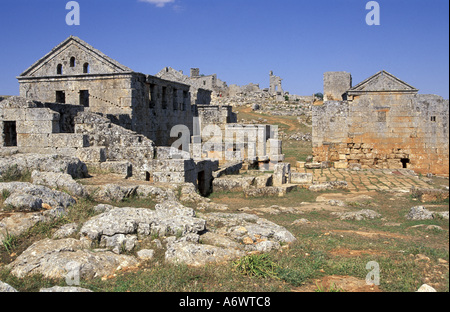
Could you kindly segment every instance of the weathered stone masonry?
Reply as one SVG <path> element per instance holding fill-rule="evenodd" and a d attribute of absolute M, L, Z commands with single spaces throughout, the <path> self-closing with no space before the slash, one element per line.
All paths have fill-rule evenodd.
<path fill-rule="evenodd" d="M 342 92 L 344 86 L 351 84 L 351 77 L 346 73 L 326 73 L 324 77 L 324 93 L 329 100 L 322 105 L 313 106 L 313 145 L 314 159 L 319 162 L 326 161 L 334 162 L 334 168 L 346 168 L 355 164 L 365 168 L 408 168 L 423 174 L 430 173 L 449 176 L 449 129 L 448 125 L 449 117 L 449 102 L 438 95 L 425 95 L 417 94 L 418 90 L 385 71 L 381 71 L 352 88 Z M 331 77 L 337 77 L 338 81 L 333 84 Z M 341 93 L 341 100 L 336 99 Z"/>

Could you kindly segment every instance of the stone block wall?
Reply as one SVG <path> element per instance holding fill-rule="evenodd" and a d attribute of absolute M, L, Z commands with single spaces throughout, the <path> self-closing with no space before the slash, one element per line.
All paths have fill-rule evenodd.
<path fill-rule="evenodd" d="M 93 154 L 94 153 L 104 154 L 107 161 L 130 161 L 133 166 L 133 175 L 144 180 L 146 175 L 142 173 L 142 166 L 155 157 L 155 149 L 154 142 L 144 136 L 114 124 L 109 119 L 96 114 L 87 112 L 83 112 L 78 114 L 75 120 L 75 130 L 76 134 L 81 134 L 86 136 Z"/>
<path fill-rule="evenodd" d="M 373 94 L 355 96 L 353 101 L 330 101 L 318 106 L 313 106 L 313 148 L 314 158 L 316 162 L 329 161 L 335 162 L 335 167 L 345 168 L 350 164 L 360 164 L 362 168 L 408 168 L 423 174 L 430 173 L 448 175 L 449 150 L 448 145 L 449 134 L 448 121 L 448 101 L 437 96 L 412 94 Z"/>
<path fill-rule="evenodd" d="M 352 87 L 352 78 L 350 73 L 344 72 L 326 72 L 324 75 L 324 101 L 339 101 L 343 100 L 343 94 Z"/>

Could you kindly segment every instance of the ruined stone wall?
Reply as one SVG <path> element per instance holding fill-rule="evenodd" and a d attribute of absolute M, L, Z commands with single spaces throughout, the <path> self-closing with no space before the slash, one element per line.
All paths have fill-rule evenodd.
<path fill-rule="evenodd" d="M 150 140 L 143 135 L 134 132 L 112 123 L 109 119 L 93 113 L 83 112 L 78 114 L 75 120 L 75 133 L 79 135 L 83 135 L 87 137 L 88 146 L 94 151 L 98 151 L 98 153 L 104 154 L 104 158 L 100 161 L 130 161 L 133 165 L 133 169 L 132 174 L 137 178 L 145 179 L 145 173 L 142 168 L 147 162 L 153 160 L 155 156 L 155 147 L 154 142 Z M 91 161 L 99 161 L 92 158 Z"/>
<path fill-rule="evenodd" d="M 55 154 L 65 156 L 74 156 L 78 157 L 83 161 L 89 157 L 95 159 L 95 161 L 101 161 L 102 157 L 99 151 L 92 151 L 89 144 L 88 137 L 82 134 L 74 134 L 74 115 L 80 111 L 78 107 L 67 105 L 63 106 L 56 104 L 35 102 L 19 97 L 13 97 L 8 100 L 0 103 L 0 130 L 3 135 L 0 138 L 0 146 L 4 149 L 14 149 L 20 153 Z M 13 123 L 15 141 L 13 145 L 5 139 L 5 126 L 10 127 L 10 123 Z M 70 131 L 62 133 L 61 128 L 65 128 Z M 61 113 L 66 117 L 61 119 Z M 58 108 L 61 112 L 57 112 Z"/>
<path fill-rule="evenodd" d="M 343 94 L 352 87 L 352 77 L 350 73 L 344 72 L 325 72 L 324 75 L 324 101 L 339 101 L 343 100 Z"/>
<path fill-rule="evenodd" d="M 75 76 L 51 77 L 29 78 L 19 78 L 20 88 L 20 96 L 42 102 L 61 103 L 76 105 L 81 105 L 89 107 L 90 111 L 108 114 L 131 114 L 133 104 L 132 100 L 133 96 L 132 84 L 133 74 L 115 74 L 113 75 L 97 75 Z M 83 103 L 80 91 L 87 91 L 88 101 Z M 61 91 L 64 96 L 62 101 L 61 97 Z"/>
<path fill-rule="evenodd" d="M 364 95 L 355 96 L 353 101 L 330 101 L 318 106 L 313 106 L 313 145 L 314 159 L 319 162 L 324 161 L 333 161 L 336 168 L 345 168 L 352 164 L 360 164 L 362 168 L 408 168 L 420 173 L 430 173 L 448 175 L 449 150 L 448 145 L 449 134 L 448 121 L 448 101 L 437 96 L 394 93 L 373 93 Z"/>
<path fill-rule="evenodd" d="M 216 75 L 206 76 L 200 76 L 199 69 L 191 69 L 191 76 L 184 75 L 182 71 L 178 71 L 170 67 L 166 67 L 156 74 L 155 76 L 162 79 L 189 85 L 190 86 L 191 100 L 191 104 L 210 104 L 211 100 L 211 95 L 212 91 L 218 92 L 221 87 L 220 87 L 227 84 L 217 79 Z"/>
<path fill-rule="evenodd" d="M 195 111 L 195 106 L 191 105 L 190 90 L 188 85 L 165 80 L 152 76 L 147 76 L 145 88 L 142 97 L 150 97 L 150 101 L 140 101 L 141 105 L 136 107 L 135 111 L 136 117 L 140 123 L 136 126 L 135 131 L 142 133 L 154 141 L 156 145 L 170 146 L 177 138 L 171 138 L 170 133 L 173 127 L 177 125 L 183 125 L 187 127 L 192 134 L 193 130 L 193 118 Z"/>

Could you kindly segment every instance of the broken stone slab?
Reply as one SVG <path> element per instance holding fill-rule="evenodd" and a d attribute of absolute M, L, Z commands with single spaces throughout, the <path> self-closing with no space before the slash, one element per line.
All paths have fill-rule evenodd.
<path fill-rule="evenodd" d="M 273 175 L 271 174 L 266 174 L 264 175 L 263 175 L 255 177 L 254 185 L 256 188 L 260 188 L 265 187 L 272 186 L 273 182 Z"/>
<path fill-rule="evenodd" d="M 106 161 L 104 162 L 86 162 L 88 169 L 93 170 L 97 170 L 105 172 L 110 173 L 121 175 L 122 178 L 126 179 L 132 176 L 132 172 L 133 168 L 132 163 L 128 161 Z"/>
<path fill-rule="evenodd" d="M 212 245 L 218 247 L 236 249 L 240 249 L 241 247 L 239 243 L 230 238 L 213 232 L 207 231 L 207 232 L 201 235 L 200 238 L 201 243 L 207 245 Z"/>
<path fill-rule="evenodd" d="M 237 214 L 214 212 L 215 213 L 201 214 L 201 218 L 206 219 L 209 229 L 217 234 L 223 235 L 232 239 L 238 242 L 242 242 L 245 237 L 250 237 L 253 241 L 266 240 L 276 241 L 280 243 L 292 243 L 297 239 L 285 228 L 265 219 L 252 214 L 242 213 Z"/>
<path fill-rule="evenodd" d="M 269 196 L 269 197 L 276 196 L 283 196 L 284 193 L 282 187 L 270 186 L 268 187 L 253 188 L 244 190 L 244 195 L 246 198 L 251 197 L 262 197 Z"/>
<path fill-rule="evenodd" d="M 34 211 L 39 201 L 37 199 L 42 200 L 42 208 L 51 209 L 61 209 L 63 210 L 76 203 L 75 199 L 68 194 L 63 192 L 57 191 L 41 185 L 36 185 L 26 182 L 9 182 L 5 183 L 0 183 L 0 190 L 7 190 L 10 194 L 10 195 L 5 202 L 5 205 L 10 205 L 15 209 L 29 211 Z M 29 202 L 26 202 L 28 198 Z"/>
<path fill-rule="evenodd" d="M 363 220 L 380 218 L 381 216 L 380 214 L 372 210 L 368 209 L 364 209 L 359 211 L 353 212 L 333 212 L 332 215 L 334 215 L 338 216 L 340 220 L 350 220 L 359 221 Z"/>
<path fill-rule="evenodd" d="M 348 183 L 345 181 L 329 181 L 331 182 L 327 182 L 318 184 L 314 184 L 309 187 L 309 190 L 312 191 L 317 192 L 329 190 L 344 190 L 348 189 Z"/>
<path fill-rule="evenodd" d="M 213 176 L 214 178 L 218 178 L 225 175 L 232 175 L 239 174 L 239 173 L 242 168 L 243 163 L 240 160 L 239 162 L 235 162 L 227 163 L 221 166 L 218 171 L 213 172 Z"/>
<path fill-rule="evenodd" d="M 158 202 L 161 202 L 169 200 L 171 201 L 176 200 L 176 196 L 173 190 L 169 189 L 163 189 L 155 186 L 149 185 L 138 185 L 135 193 L 137 197 L 142 198 L 150 198 Z M 194 189 L 195 191 L 195 186 Z M 182 191 L 183 193 L 183 188 Z"/>
<path fill-rule="evenodd" d="M 2 177 L 4 173 L 14 171 L 17 173 L 22 173 L 31 172 L 34 170 L 49 172 L 66 173 L 72 176 L 74 179 L 79 178 L 84 178 L 88 177 L 88 170 L 86 164 L 76 157 L 70 156 L 35 154 L 17 154 L 5 157 L 0 157 L 0 177 Z"/>
<path fill-rule="evenodd" d="M 106 184 L 108 185 L 94 186 L 90 185 L 85 187 L 89 194 L 95 199 L 99 201 L 105 201 L 118 202 L 122 201 L 126 198 L 132 197 L 132 196 L 136 195 L 137 190 L 139 186 L 125 186 L 114 184 Z"/>
<path fill-rule="evenodd" d="M 313 163 L 307 162 L 304 164 L 304 168 L 309 169 L 321 169 L 323 168 L 322 163 Z"/>
<path fill-rule="evenodd" d="M 285 185 L 277 187 L 273 186 L 258 188 L 253 188 L 246 190 L 244 190 L 244 196 L 247 197 L 266 197 L 275 196 L 281 197 L 285 196 L 288 192 L 290 192 L 294 190 L 298 187 L 298 185 L 290 184 L 285 184 Z"/>
<path fill-rule="evenodd" d="M 79 184 L 73 179 L 71 175 L 65 173 L 45 172 L 34 170 L 31 176 L 33 183 L 34 184 L 48 186 L 48 187 L 60 189 L 68 191 L 71 194 L 77 197 L 87 197 L 88 193 L 83 185 Z"/>
<path fill-rule="evenodd" d="M 246 252 L 232 248 L 225 248 L 202 244 L 198 244 L 187 242 L 175 242 L 168 245 L 168 247 L 165 253 L 165 260 L 169 263 L 173 263 L 177 264 L 181 263 L 195 267 L 202 266 L 213 263 L 219 263 L 233 260 L 240 257 L 244 256 Z"/>
<path fill-rule="evenodd" d="M 11 274 L 19 278 L 23 278 L 30 275 L 41 274 L 46 278 L 53 279 L 59 279 L 67 277 L 69 273 L 74 273 L 79 274 L 80 279 L 90 279 L 112 274 L 120 269 L 137 266 L 139 262 L 135 257 L 123 255 L 117 255 L 111 252 L 107 251 L 96 252 L 88 250 L 89 246 L 84 241 L 69 238 L 58 240 L 45 239 L 34 243 L 12 262 L 5 267 L 11 270 Z"/>
<path fill-rule="evenodd" d="M 194 184 L 192 183 L 187 183 L 179 185 L 179 200 L 183 202 L 192 202 L 196 203 L 201 202 L 210 202 L 210 199 L 201 196 L 198 192 Z M 174 193 L 171 199 L 173 200 L 175 196 L 174 197 Z"/>
<path fill-rule="evenodd" d="M 120 251 L 125 243 L 125 249 L 132 250 L 134 246 L 133 241 L 135 242 L 134 236 L 143 237 L 155 234 L 162 236 L 177 235 L 184 236 L 191 233 L 197 233 L 205 230 L 206 225 L 206 221 L 196 217 L 193 209 L 185 207 L 177 202 L 172 202 L 168 201 L 161 204 L 157 204 L 153 210 L 142 208 L 112 208 L 99 215 L 92 218 L 83 224 L 79 234 L 86 236 L 91 240 L 100 242 L 106 246 Z"/>
<path fill-rule="evenodd" d="M 291 172 L 291 183 L 294 184 L 312 184 L 313 182 L 313 174 L 311 173 L 305 173 L 295 172 Z"/>
<path fill-rule="evenodd" d="M 238 176 L 222 176 L 224 177 L 217 178 L 213 180 L 213 188 L 214 192 L 238 192 L 243 191 L 250 188 L 254 183 L 256 177 Z"/>

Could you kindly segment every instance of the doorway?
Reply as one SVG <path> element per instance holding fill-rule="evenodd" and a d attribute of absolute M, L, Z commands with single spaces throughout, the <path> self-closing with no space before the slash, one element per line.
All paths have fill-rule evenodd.
<path fill-rule="evenodd" d="M 408 158 L 403 158 L 401 159 L 402 167 L 406 169 L 407 167 L 408 169 L 408 164 L 410 163 L 410 159 Z"/>
<path fill-rule="evenodd" d="M 4 121 L 3 125 L 4 145 L 6 147 L 12 147 L 17 146 L 17 136 L 16 121 Z"/>

